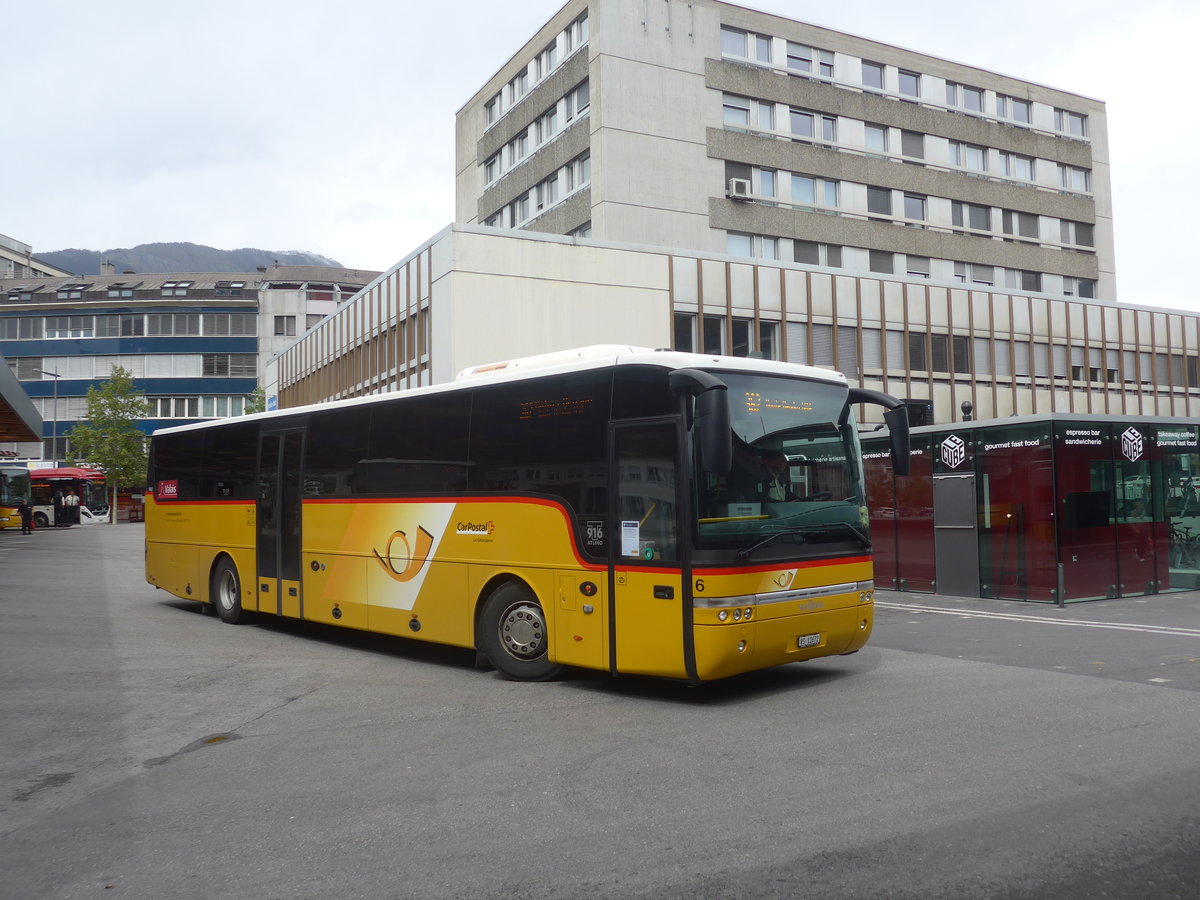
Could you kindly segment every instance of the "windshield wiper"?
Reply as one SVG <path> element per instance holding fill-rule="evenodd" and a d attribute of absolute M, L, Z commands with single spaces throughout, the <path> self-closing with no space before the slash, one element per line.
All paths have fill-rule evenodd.
<path fill-rule="evenodd" d="M 849 522 L 814 523 L 795 526 L 788 529 L 771 532 L 764 535 L 753 543 L 739 550 L 736 555 L 738 559 L 747 559 L 749 555 L 773 542 L 782 536 L 789 535 L 801 537 L 800 543 L 804 543 L 803 534 L 808 533 L 826 531 L 838 526 L 843 527 L 852 533 L 861 543 L 864 549 L 868 550 L 872 547 L 868 535 Z"/>
<path fill-rule="evenodd" d="M 789 535 L 797 536 L 802 534 L 803 529 L 799 528 L 795 528 L 785 530 L 775 531 L 764 535 L 753 543 L 741 549 L 737 553 L 737 559 L 744 559 L 748 558 L 750 554 L 763 547 L 773 542 L 782 536 Z M 800 543 L 804 542 L 802 538 Z"/>

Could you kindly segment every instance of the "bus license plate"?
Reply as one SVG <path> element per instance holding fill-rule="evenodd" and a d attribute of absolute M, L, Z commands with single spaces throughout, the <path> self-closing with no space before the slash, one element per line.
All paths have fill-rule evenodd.
<path fill-rule="evenodd" d="M 818 646 L 820 644 L 821 638 L 820 634 L 801 635 L 798 639 L 798 648 L 801 649 Z"/>

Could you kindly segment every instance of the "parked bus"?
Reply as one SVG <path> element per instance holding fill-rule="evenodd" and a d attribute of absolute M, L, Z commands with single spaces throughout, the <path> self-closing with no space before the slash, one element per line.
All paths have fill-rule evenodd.
<path fill-rule="evenodd" d="M 840 373 L 778 362 L 597 346 L 467 370 L 449 384 L 161 430 L 153 435 L 146 505 L 146 580 L 179 597 L 214 605 L 221 619 L 235 624 L 261 612 L 476 649 L 507 678 L 542 681 L 568 666 L 701 682 L 794 661 L 855 652 L 866 643 L 873 624 L 873 582 L 862 461 L 852 405 L 865 402 L 884 405 L 898 471 L 908 463 L 906 413 L 899 401 L 878 392 L 850 389 Z"/>
<path fill-rule="evenodd" d="M 81 512 L 81 519 L 106 516 L 108 511 L 105 474 L 92 468 L 66 467 L 47 469 L 35 469 L 30 472 L 35 524 L 39 529 L 68 523 L 59 519 L 54 502 L 55 492 L 64 497 L 73 490 L 80 499 L 82 508 L 87 512 Z"/>
<path fill-rule="evenodd" d="M 30 473 L 26 467 L 8 466 L 0 466 L 0 529 L 21 527 L 21 519 L 17 509 L 19 503 L 30 498 Z"/>

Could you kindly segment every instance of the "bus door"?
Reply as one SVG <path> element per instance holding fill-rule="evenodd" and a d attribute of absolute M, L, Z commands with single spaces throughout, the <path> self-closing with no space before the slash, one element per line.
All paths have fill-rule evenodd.
<path fill-rule="evenodd" d="M 304 429 L 261 434 L 259 439 L 257 509 L 257 610 L 292 617 L 303 617 L 303 606 L 300 585 L 301 537 L 301 457 L 304 439 Z"/>
<path fill-rule="evenodd" d="M 680 495 L 684 487 L 676 473 L 687 470 L 678 459 L 678 423 L 672 419 L 613 426 L 610 435 L 612 518 L 612 529 L 609 542 L 613 570 L 611 594 L 611 659 L 612 671 L 685 677 L 685 634 L 690 634 L 690 616 L 685 616 L 685 595 L 681 570 Z"/>

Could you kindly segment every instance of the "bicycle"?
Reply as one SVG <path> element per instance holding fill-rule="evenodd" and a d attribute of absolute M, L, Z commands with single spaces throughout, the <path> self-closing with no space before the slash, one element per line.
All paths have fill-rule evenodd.
<path fill-rule="evenodd" d="M 1175 569 L 1189 569 L 1200 568 L 1200 534 L 1194 534 L 1190 527 L 1179 525 L 1172 525 L 1169 532 L 1170 544 L 1168 559 L 1170 568 Z"/>

